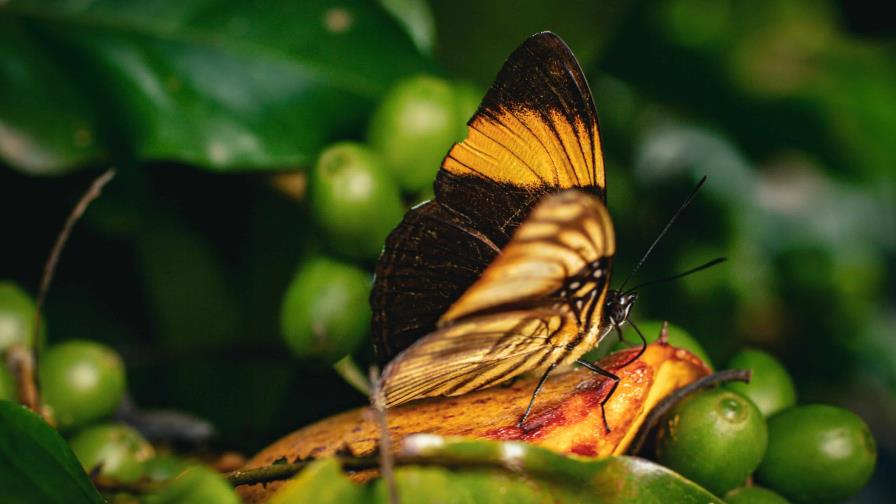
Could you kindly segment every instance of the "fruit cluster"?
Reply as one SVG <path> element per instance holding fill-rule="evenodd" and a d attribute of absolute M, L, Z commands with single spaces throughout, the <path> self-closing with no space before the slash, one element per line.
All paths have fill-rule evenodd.
<path fill-rule="evenodd" d="M 657 430 L 654 449 L 657 461 L 698 483 L 730 503 L 800 503 L 841 502 L 861 490 L 872 474 L 876 460 L 876 444 L 865 422 L 850 411 L 834 406 L 817 404 L 798 405 L 794 384 L 786 369 L 774 356 L 760 350 L 743 349 L 727 361 L 726 369 L 747 369 L 753 373 L 750 383 L 730 382 L 721 387 L 692 394 L 680 402 L 665 416 Z M 708 363 L 708 359 L 697 341 L 681 328 L 671 325 L 668 332 L 670 344 L 688 349 Z M 638 325 L 647 334 L 659 334 L 660 323 L 646 322 Z"/>
<path fill-rule="evenodd" d="M 369 268 L 377 258 L 390 231 L 398 224 L 409 207 L 432 197 L 432 183 L 446 153 L 454 142 L 462 140 L 466 134 L 466 122 L 474 112 L 481 94 L 467 85 L 453 83 L 433 76 L 419 75 L 400 81 L 386 94 L 371 117 L 367 130 L 367 143 L 341 142 L 325 148 L 308 174 L 307 199 L 313 221 L 327 249 L 303 261 L 283 297 L 281 327 L 286 343 L 297 357 L 315 359 L 332 363 L 360 348 L 366 341 L 370 315 L 368 302 L 371 280 Z"/>
<path fill-rule="evenodd" d="M 122 358 L 115 350 L 99 342 L 76 340 L 48 346 L 39 352 L 38 377 L 45 409 L 59 431 L 66 437 L 70 447 L 87 473 L 121 484 L 127 484 L 139 481 L 169 482 L 148 498 L 147 502 L 219 502 L 226 504 L 240 502 L 230 486 L 222 477 L 195 461 L 187 460 L 166 452 L 158 451 L 135 429 L 113 418 L 126 394 L 126 371 Z M 19 286 L 7 281 L 0 281 L 0 356 L 12 345 L 33 345 L 34 301 Z M 0 362 L 0 400 L 17 401 L 14 379 L 4 363 Z M 187 470 L 191 471 L 188 484 L 173 477 Z M 165 498 L 178 491 L 176 500 Z M 43 347 L 43 340 L 35 343 Z"/>
<path fill-rule="evenodd" d="M 432 76 L 415 76 L 398 83 L 384 98 L 370 121 L 367 144 L 340 142 L 324 150 L 309 171 L 307 200 L 315 223 L 328 249 L 303 261 L 284 296 L 281 323 L 286 344 L 298 357 L 333 362 L 357 350 L 364 342 L 369 329 L 370 266 L 377 257 L 389 232 L 400 220 L 409 206 L 424 198 L 446 151 L 465 135 L 465 123 L 474 111 L 480 93 L 464 85 L 454 84 Z M 68 341 L 44 347 L 44 330 L 38 343 L 33 342 L 35 301 L 13 282 L 0 281 L 0 356 L 12 345 L 40 345 L 38 379 L 45 408 L 88 474 L 116 483 L 169 482 L 147 497 L 147 502 L 239 502 L 229 483 L 205 465 L 156 448 L 136 430 L 115 418 L 127 391 L 126 370 L 121 356 L 109 346 L 93 341 Z M 0 400 L 17 401 L 16 381 L 0 361 Z"/>

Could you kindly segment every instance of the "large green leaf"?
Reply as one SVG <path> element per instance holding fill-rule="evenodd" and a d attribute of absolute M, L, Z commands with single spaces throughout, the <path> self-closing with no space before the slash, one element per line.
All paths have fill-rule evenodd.
<path fill-rule="evenodd" d="M 334 4 L 325 0 L 249 2 L 219 0 L 135 1 L 13 0 L 0 7 L 0 155 L 17 168 L 36 173 L 55 173 L 104 156 L 122 162 L 133 158 L 178 160 L 217 169 L 282 167 L 304 162 L 329 140 L 358 126 L 369 105 L 398 77 L 427 69 L 429 65 L 397 21 L 374 2 L 348 0 Z"/>
<path fill-rule="evenodd" d="M 0 400 L 0 500 L 5 504 L 42 504 L 46 503 L 71 504 L 87 503 L 100 504 L 105 501 L 91 484 L 77 459 L 61 436 L 34 413 L 13 402 Z"/>
<path fill-rule="evenodd" d="M 596 460 L 569 457 L 525 443 L 484 441 L 452 440 L 430 435 L 418 435 L 405 440 L 403 454 L 398 458 L 402 465 L 395 470 L 395 482 L 402 502 L 475 502 L 540 503 L 589 502 L 605 504 L 718 503 L 723 502 L 703 488 L 672 471 L 647 460 L 631 457 L 614 457 Z M 316 462 L 283 487 L 271 501 L 278 504 L 327 503 L 389 503 L 386 484 L 381 479 L 365 487 L 353 485 L 338 468 L 336 461 L 331 459 Z M 403 465 L 410 462 L 421 465 Z"/>

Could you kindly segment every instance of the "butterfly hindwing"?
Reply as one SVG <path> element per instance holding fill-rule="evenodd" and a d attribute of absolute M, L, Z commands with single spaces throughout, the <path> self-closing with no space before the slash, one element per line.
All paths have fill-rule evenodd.
<path fill-rule="evenodd" d="M 515 376 L 542 366 L 544 362 L 560 359 L 567 351 L 564 344 L 573 341 L 577 332 L 577 325 L 569 310 L 554 310 L 545 308 L 474 317 L 436 331 L 419 340 L 393 360 L 383 373 L 382 384 L 387 406 L 393 406 L 424 397 L 461 395 L 470 391 L 495 385 Z"/>
<path fill-rule="evenodd" d="M 371 296 L 373 338 L 379 362 L 383 366 L 405 348 L 434 330 L 441 314 L 463 294 L 498 255 L 532 207 L 547 194 L 574 187 L 605 200 L 605 182 L 597 119 L 590 91 L 580 67 L 566 45 L 553 33 L 541 33 L 529 38 L 507 60 L 473 118 L 468 123 L 468 138 L 451 148 L 435 180 L 435 199 L 410 211 L 388 239 L 376 269 L 376 278 Z"/>
<path fill-rule="evenodd" d="M 440 395 L 457 395 L 496 384 L 523 373 L 552 364 L 571 362 L 591 348 L 603 334 L 599 323 L 609 282 L 609 269 L 615 249 L 614 233 L 606 208 L 594 197 L 575 189 L 545 197 L 519 227 L 500 255 L 440 319 L 439 328 L 405 349 L 386 368 L 383 375 L 383 388 L 389 407 L 419 398 Z"/>
<path fill-rule="evenodd" d="M 371 297 L 372 321 L 375 349 L 381 365 L 385 365 L 389 360 L 422 336 L 433 330 L 439 317 L 479 276 L 483 268 L 494 259 L 498 252 L 497 245 L 486 243 L 476 237 L 470 223 L 432 201 L 412 210 L 387 239 L 385 248 L 376 270 L 376 277 Z"/>

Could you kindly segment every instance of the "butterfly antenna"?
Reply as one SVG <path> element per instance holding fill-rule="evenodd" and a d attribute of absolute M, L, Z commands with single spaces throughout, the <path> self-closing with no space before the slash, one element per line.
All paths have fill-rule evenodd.
<path fill-rule="evenodd" d="M 673 215 L 658 235 L 650 246 L 642 256 L 634 268 L 629 273 L 618 290 L 622 291 L 627 283 L 640 268 L 654 249 L 671 227 L 678 217 L 690 204 L 700 189 L 706 181 L 707 177 L 703 176 L 687 198 Z"/>
<path fill-rule="evenodd" d="M 684 272 L 639 284 L 625 291 L 624 294 L 629 294 L 643 287 L 660 283 L 662 283 L 681 278 L 714 266 L 727 260 L 727 257 L 718 257 L 714 259 Z"/>

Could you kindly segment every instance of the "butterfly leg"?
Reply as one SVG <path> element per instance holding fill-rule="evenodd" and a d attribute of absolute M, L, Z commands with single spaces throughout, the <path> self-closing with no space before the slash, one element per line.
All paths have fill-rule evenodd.
<path fill-rule="evenodd" d="M 619 384 L 620 380 L 618 376 L 595 365 L 583 359 L 578 359 L 576 363 L 592 371 L 608 378 L 614 382 L 608 394 L 602 399 L 600 404 L 603 422 L 606 432 L 611 432 L 606 416 L 605 405 L 613 395 Z"/>
<path fill-rule="evenodd" d="M 524 424 L 532 409 L 536 398 L 551 372 L 556 368 L 557 364 L 555 363 L 550 365 L 541 378 L 533 392 L 529 403 L 524 413 L 518 423 L 518 427 L 522 429 Z"/>
<path fill-rule="evenodd" d="M 634 328 L 639 337 L 641 341 L 641 347 L 638 353 L 632 358 L 623 364 L 622 368 L 623 367 L 627 366 L 641 357 L 645 351 L 647 346 L 647 342 L 645 337 L 638 327 L 631 321 L 629 320 L 629 324 Z M 617 324 L 616 330 L 619 334 L 621 340 L 622 337 L 622 332 L 619 326 Z"/>

